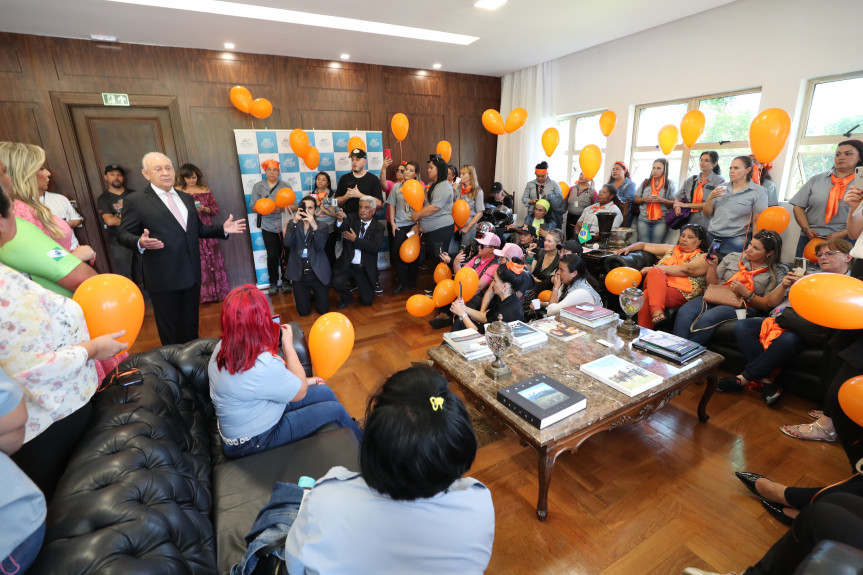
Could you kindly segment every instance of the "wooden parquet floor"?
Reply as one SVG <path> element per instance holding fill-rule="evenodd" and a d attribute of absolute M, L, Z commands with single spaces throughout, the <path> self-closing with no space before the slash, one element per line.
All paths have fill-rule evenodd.
<path fill-rule="evenodd" d="M 808 422 L 806 411 L 817 406 L 793 396 L 784 396 L 775 407 L 766 407 L 755 393 L 715 394 L 708 407 L 709 423 L 699 423 L 695 414 L 702 386 L 691 386 L 661 411 L 636 425 L 598 435 L 585 442 L 578 453 L 559 457 L 550 486 L 548 519 L 542 524 L 534 516 L 538 489 L 536 457 L 532 449 L 521 446 L 511 433 L 480 450 L 470 475 L 484 482 L 492 492 L 496 513 L 496 536 L 488 574 L 679 574 L 685 566 L 739 572 L 756 561 L 787 529 L 770 516 L 732 473 L 739 470 L 756 472 L 791 486 L 824 486 L 848 476 L 850 467 L 837 444 L 798 441 L 780 434 L 780 424 Z M 411 318 L 403 308 L 409 294 L 392 295 L 389 272 L 381 273 L 386 293 L 368 308 L 355 304 L 343 310 L 355 327 L 355 349 L 341 370 L 328 382 L 352 416 L 362 418 L 368 396 L 392 372 L 428 358 L 424 350 L 441 342 L 443 330 L 432 330 L 425 319 Z M 276 295 L 272 302 L 284 321 L 298 320 L 307 334 L 318 314 L 299 319 L 291 295 Z M 200 335 L 218 337 L 220 304 L 202 305 Z M 149 304 L 144 326 L 132 352 L 147 350 L 159 344 Z M 420 287 L 430 287 L 432 280 L 428 272 L 420 277 Z"/>

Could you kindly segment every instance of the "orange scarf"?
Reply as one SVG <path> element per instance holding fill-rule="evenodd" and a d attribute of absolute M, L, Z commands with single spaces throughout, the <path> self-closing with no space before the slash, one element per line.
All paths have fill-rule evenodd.
<path fill-rule="evenodd" d="M 738 262 L 739 271 L 726 281 L 723 285 L 730 285 L 731 282 L 736 279 L 750 291 L 754 291 L 754 276 L 758 275 L 767 271 L 769 269 L 765 266 L 751 271 L 744 266 L 742 259 Z"/>
<path fill-rule="evenodd" d="M 704 202 L 703 187 L 709 180 L 709 178 L 705 178 L 704 180 L 699 180 L 696 185 L 693 191 L 692 200 L 691 200 L 693 204 L 702 203 Z M 691 213 L 696 213 L 701 211 L 701 209 L 691 209 Z"/>
<path fill-rule="evenodd" d="M 848 185 L 853 181 L 855 174 L 853 173 L 843 178 L 839 178 L 831 173 L 831 182 L 833 185 L 829 192 L 829 196 L 825 213 L 825 224 L 829 223 L 831 219 L 837 215 L 839 201 L 843 198 Z"/>
<path fill-rule="evenodd" d="M 472 186 L 468 185 L 462 185 L 461 190 L 461 196 L 469 194 L 472 188 Z"/>
<path fill-rule="evenodd" d="M 662 215 L 662 208 L 660 202 L 649 202 L 647 208 L 647 212 L 648 220 L 653 221 L 661 219 Z M 651 190 L 650 197 L 660 197 L 660 190 L 665 186 L 665 179 L 664 175 L 657 185 L 653 185 L 656 183 L 655 178 L 650 179 L 650 186 Z"/>
<path fill-rule="evenodd" d="M 517 264 L 511 261 L 506 264 L 506 267 L 516 275 L 520 275 L 524 271 L 525 265 L 523 264 Z"/>
<path fill-rule="evenodd" d="M 759 339 L 762 346 L 765 350 L 769 347 L 773 340 L 774 340 L 787 330 L 780 327 L 776 324 L 776 320 L 772 317 L 767 317 L 762 323 Z"/>
<path fill-rule="evenodd" d="M 701 253 L 701 249 L 697 249 L 689 253 L 683 253 L 679 246 L 674 247 L 672 253 L 658 262 L 657 266 L 684 265 L 697 255 Z M 668 286 L 679 290 L 684 293 L 690 293 L 693 287 L 689 277 L 666 275 L 667 283 Z"/>

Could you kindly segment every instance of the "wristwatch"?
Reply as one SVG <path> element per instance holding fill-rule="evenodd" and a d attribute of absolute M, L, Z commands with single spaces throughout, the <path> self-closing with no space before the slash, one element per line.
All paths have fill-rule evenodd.
<path fill-rule="evenodd" d="M 463 323 L 469 316 L 469 314 L 465 313 L 459 318 Z"/>
<path fill-rule="evenodd" d="M 745 302 L 750 302 L 756 294 L 755 294 L 754 290 L 752 291 L 751 291 L 749 295 L 743 298 Z"/>

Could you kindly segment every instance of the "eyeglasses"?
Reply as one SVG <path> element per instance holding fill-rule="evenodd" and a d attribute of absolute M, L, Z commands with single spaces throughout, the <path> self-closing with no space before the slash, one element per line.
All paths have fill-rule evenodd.
<path fill-rule="evenodd" d="M 844 252 L 843 252 L 836 250 L 831 250 L 829 251 L 821 251 L 820 253 L 816 254 L 816 257 L 820 258 L 825 257 L 832 257 L 840 253 L 844 255 Z"/>
<path fill-rule="evenodd" d="M 396 171 L 399 173 L 405 173 L 406 171 L 405 169 L 401 168 Z"/>

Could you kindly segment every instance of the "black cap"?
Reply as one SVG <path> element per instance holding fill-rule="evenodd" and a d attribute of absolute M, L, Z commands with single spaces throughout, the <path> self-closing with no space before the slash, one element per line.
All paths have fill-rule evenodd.
<path fill-rule="evenodd" d="M 522 234 L 535 235 L 536 232 L 534 227 L 532 226 L 523 226 L 519 228 L 518 227 L 517 233 Z"/>
<path fill-rule="evenodd" d="M 538 170 L 547 170 L 548 168 L 548 163 L 545 161 L 543 161 L 536 165 L 535 169 Z"/>
<path fill-rule="evenodd" d="M 501 183 L 499 182 L 494 182 L 491 190 L 493 195 L 503 191 L 503 187 Z"/>
<path fill-rule="evenodd" d="M 355 148 L 350 152 L 350 156 L 359 158 L 364 159 L 367 157 L 366 152 L 360 148 Z"/>
<path fill-rule="evenodd" d="M 105 167 L 104 173 L 106 174 L 112 171 L 119 171 L 124 174 L 124 171 L 120 165 L 116 164 L 110 164 Z"/>
<path fill-rule="evenodd" d="M 572 253 L 582 255 L 583 251 L 583 247 L 578 241 L 574 240 L 568 240 L 559 246 L 560 247 L 567 250 Z"/>

